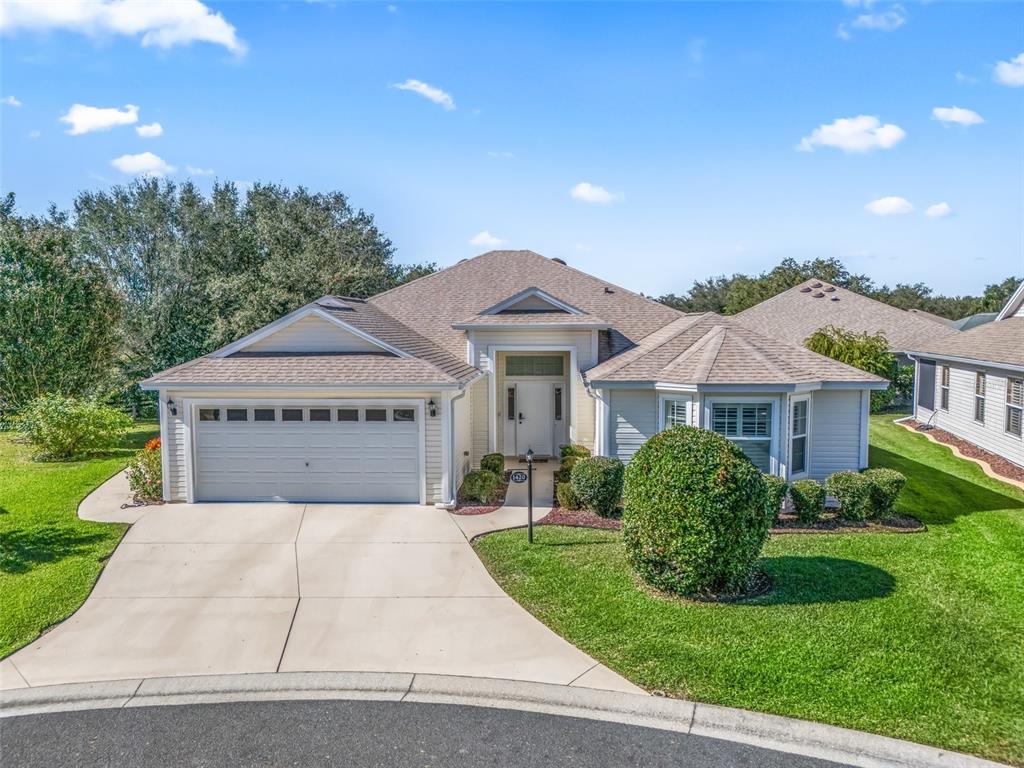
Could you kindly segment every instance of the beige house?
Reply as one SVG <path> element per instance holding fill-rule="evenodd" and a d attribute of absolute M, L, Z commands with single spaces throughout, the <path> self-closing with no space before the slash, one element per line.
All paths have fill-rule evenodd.
<path fill-rule="evenodd" d="M 816 477 L 866 466 L 869 393 L 888 382 L 712 313 L 688 315 L 531 251 L 493 251 L 367 299 L 326 296 L 213 353 L 152 376 L 142 386 L 159 392 L 166 500 L 171 501 L 359 501 L 452 504 L 462 478 L 486 454 L 557 456 L 561 444 L 580 443 L 597 453 L 629 460 L 641 443 L 664 427 L 682 423 L 716 430 L 737 443 L 762 470 L 787 477 Z"/>

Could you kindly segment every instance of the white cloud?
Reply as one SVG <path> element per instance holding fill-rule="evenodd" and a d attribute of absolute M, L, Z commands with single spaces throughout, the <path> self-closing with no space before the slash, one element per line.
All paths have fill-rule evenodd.
<path fill-rule="evenodd" d="M 176 168 L 168 164 L 160 157 L 150 152 L 144 152 L 137 154 L 126 154 L 112 160 L 111 165 L 121 172 L 132 175 L 154 177 L 161 177 L 174 172 Z"/>
<path fill-rule="evenodd" d="M 123 0 L 5 0 L 0 15 L 0 31 L 14 31 L 19 29 L 38 30 L 63 29 L 95 37 L 112 34 L 135 37 L 140 35 L 143 47 L 156 46 L 164 49 L 197 41 L 220 45 L 238 55 L 245 54 L 245 44 L 238 38 L 235 28 L 218 12 L 214 12 L 198 0 L 176 0 L 172 2 L 135 2 Z"/>
<path fill-rule="evenodd" d="M 13 107 L 21 107 L 22 103 L 15 97 L 13 95 L 9 95 L 0 100 L 2 104 Z"/>
<path fill-rule="evenodd" d="M 134 105 L 126 105 L 123 110 L 116 108 L 99 108 L 76 103 L 59 120 L 72 126 L 65 132 L 71 135 L 79 135 L 97 131 L 108 130 L 116 126 L 136 123 L 138 119 L 138 107 Z"/>
<path fill-rule="evenodd" d="M 972 84 L 977 82 L 977 78 L 969 75 L 961 71 L 957 71 L 955 75 L 955 82 L 963 84 Z"/>
<path fill-rule="evenodd" d="M 881 124 L 877 117 L 865 115 L 855 117 L 837 119 L 830 124 L 824 124 L 815 129 L 809 136 L 803 138 L 797 148 L 801 151 L 813 151 L 815 146 L 825 146 L 837 148 L 848 153 L 859 153 L 892 148 L 906 136 L 906 131 L 894 124 Z"/>
<path fill-rule="evenodd" d="M 453 110 L 457 108 L 452 97 L 447 93 L 441 89 L 415 79 L 407 79 L 405 82 L 392 85 L 394 88 L 414 92 L 441 106 L 446 110 Z"/>
<path fill-rule="evenodd" d="M 32 130 L 27 134 L 29 139 L 35 140 L 41 137 L 41 131 L 37 130 Z"/>
<path fill-rule="evenodd" d="M 930 218 L 944 218 L 949 216 L 953 213 L 951 207 L 947 202 L 943 201 L 932 205 L 927 208 L 925 214 Z"/>
<path fill-rule="evenodd" d="M 870 202 L 865 205 L 865 210 L 873 214 L 881 216 L 900 215 L 909 213 L 913 210 L 913 206 L 909 201 L 902 197 L 894 196 L 888 196 Z"/>
<path fill-rule="evenodd" d="M 906 23 L 906 12 L 902 5 L 894 4 L 889 11 L 874 13 L 861 13 L 848 22 L 842 22 L 837 29 L 837 36 L 845 40 L 851 39 L 851 28 L 888 32 L 897 30 Z M 857 7 L 857 2 L 844 3 L 850 7 Z M 871 7 L 871 2 L 863 2 L 863 7 L 867 8 Z"/>
<path fill-rule="evenodd" d="M 153 122 L 155 123 L 140 125 L 135 128 L 136 132 L 140 137 L 149 138 L 158 137 L 163 134 L 163 128 L 159 122 Z"/>
<path fill-rule="evenodd" d="M 952 107 L 939 107 L 933 108 L 932 113 L 933 118 L 945 124 L 953 123 L 965 126 L 980 124 L 985 122 L 983 118 L 977 113 L 971 110 L 954 106 Z"/>
<path fill-rule="evenodd" d="M 186 172 L 192 176 L 211 176 L 215 175 L 215 171 L 212 169 L 206 169 L 199 167 L 190 165 L 186 165 Z"/>
<path fill-rule="evenodd" d="M 505 241 L 492 235 L 489 231 L 485 230 L 479 233 L 470 239 L 469 243 L 474 246 L 495 247 L 502 245 Z"/>
<path fill-rule="evenodd" d="M 580 182 L 570 189 L 570 194 L 573 199 L 588 203 L 599 204 L 608 204 L 612 202 L 620 201 L 625 197 L 620 193 L 612 193 L 602 186 L 590 184 L 589 182 Z"/>
<path fill-rule="evenodd" d="M 1024 86 L 1024 53 L 1020 53 L 1008 61 L 999 61 L 995 67 L 993 73 L 993 79 L 997 82 L 1004 85 L 1012 87 L 1020 87 Z"/>

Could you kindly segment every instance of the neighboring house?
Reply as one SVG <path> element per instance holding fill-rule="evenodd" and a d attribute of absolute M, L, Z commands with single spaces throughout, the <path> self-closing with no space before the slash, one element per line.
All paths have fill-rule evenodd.
<path fill-rule="evenodd" d="M 763 470 L 788 477 L 822 477 L 839 469 L 857 469 L 867 464 L 867 419 L 870 391 L 887 386 L 883 379 L 764 335 L 716 314 L 688 315 L 530 251 L 494 251 L 366 299 L 324 297 L 215 352 L 152 376 L 142 386 L 159 392 L 165 498 L 170 501 L 273 500 L 453 503 L 461 478 L 487 454 L 556 456 L 560 445 L 571 442 L 628 461 L 640 443 L 668 425 L 687 424 L 715 429 L 737 443 Z"/>
<path fill-rule="evenodd" d="M 953 325 L 957 330 L 964 331 L 969 330 L 975 327 L 994 321 L 999 313 L 995 312 L 985 312 L 983 313 L 978 313 L 956 320 Z"/>
<path fill-rule="evenodd" d="M 911 353 L 918 363 L 915 384 L 915 419 L 936 427 L 1024 467 L 1024 356 L 1024 281 L 994 320 L 944 339 L 921 345 Z"/>
<path fill-rule="evenodd" d="M 751 328 L 791 343 L 801 345 L 816 331 L 827 326 L 834 326 L 853 333 L 883 333 L 901 365 L 909 362 L 906 352 L 931 341 L 959 333 L 948 321 L 928 313 L 909 312 L 817 279 L 810 279 L 735 315 L 736 320 Z"/>

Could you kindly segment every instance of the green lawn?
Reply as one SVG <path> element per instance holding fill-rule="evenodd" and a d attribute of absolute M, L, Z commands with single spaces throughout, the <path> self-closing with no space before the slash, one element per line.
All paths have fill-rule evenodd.
<path fill-rule="evenodd" d="M 493 534 L 476 542 L 477 551 L 501 586 L 551 628 L 637 684 L 679 697 L 821 721 L 977 754 L 1024 765 L 1024 493 L 986 477 L 976 465 L 954 458 L 950 451 L 890 423 L 891 417 L 872 417 L 871 465 L 897 468 L 910 479 L 899 506 L 928 524 L 924 533 L 797 535 L 773 536 L 763 554 L 763 565 L 775 580 L 774 592 L 743 604 L 695 604 L 658 598 L 639 588 L 627 564 L 618 532 L 556 527 L 539 527 L 532 549 L 521 530 Z"/>
<path fill-rule="evenodd" d="M 119 524 L 101 524 L 80 520 L 76 513 L 79 502 L 92 490 L 124 467 L 130 456 L 159 430 L 155 424 L 138 424 L 124 439 L 122 448 L 94 458 L 69 462 L 33 462 L 27 446 L 14 442 L 14 433 L 0 433 L 0 658 L 35 639 L 46 628 L 68 616 L 80 606 L 90 592 L 104 564 L 120 540 L 127 526 Z"/>

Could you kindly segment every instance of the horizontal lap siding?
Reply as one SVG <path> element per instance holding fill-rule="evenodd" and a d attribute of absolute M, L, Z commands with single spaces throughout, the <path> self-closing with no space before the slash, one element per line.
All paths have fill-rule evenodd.
<path fill-rule="evenodd" d="M 365 340 L 326 320 L 316 317 L 307 317 L 293 323 L 254 343 L 247 347 L 246 351 L 307 353 L 314 352 L 382 352 L 381 347 Z"/>
<path fill-rule="evenodd" d="M 425 418 L 425 453 L 426 475 L 426 502 L 429 504 L 443 501 L 442 476 L 442 451 L 441 414 L 431 418 L 428 411 L 424 408 Z M 439 402 L 441 398 L 437 396 L 434 402 Z"/>
<path fill-rule="evenodd" d="M 580 375 L 573 371 L 573 388 L 575 436 L 575 442 L 584 446 L 595 453 L 595 447 L 596 410 L 594 399 L 590 396 Z"/>
<path fill-rule="evenodd" d="M 810 477 L 821 480 L 837 470 L 860 470 L 861 422 L 862 394 L 860 390 L 819 390 L 812 394 L 811 416 Z"/>
<path fill-rule="evenodd" d="M 181 404 L 180 394 L 176 393 L 171 393 L 167 396 L 176 403 L 178 412 L 177 416 L 167 413 L 165 425 L 166 433 L 162 439 L 162 449 L 167 453 L 169 477 L 165 481 L 170 492 L 170 501 L 185 501 L 187 497 L 187 478 L 186 461 L 187 435 L 185 423 L 185 409 Z"/>
<path fill-rule="evenodd" d="M 453 402 L 454 440 L 454 471 L 457 484 L 472 468 L 471 464 L 472 446 L 472 403 L 471 396 L 468 392 Z"/>
<path fill-rule="evenodd" d="M 657 432 L 657 395 L 653 390 L 643 391 L 611 390 L 609 397 L 610 439 L 610 455 L 627 463 L 643 443 Z"/>
<path fill-rule="evenodd" d="M 470 409 L 470 414 L 472 429 L 471 456 L 471 465 L 475 468 L 479 467 L 480 458 L 488 452 L 488 439 L 489 421 L 488 406 L 489 394 L 488 381 L 487 377 L 482 377 L 469 387 Z"/>

